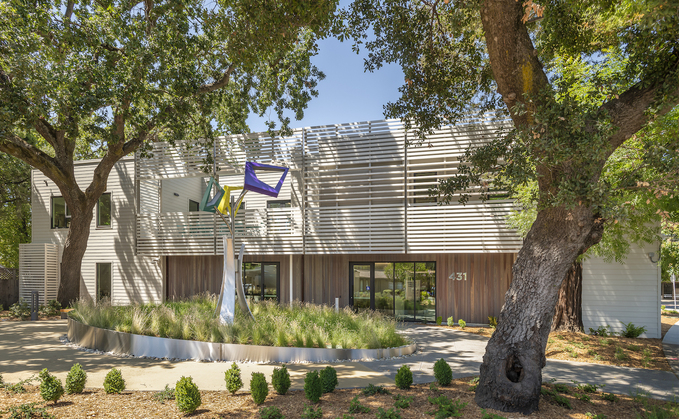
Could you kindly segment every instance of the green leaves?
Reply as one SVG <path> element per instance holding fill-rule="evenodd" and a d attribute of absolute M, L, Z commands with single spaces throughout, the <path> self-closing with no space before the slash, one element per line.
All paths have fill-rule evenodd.
<path fill-rule="evenodd" d="M 610 140 L 616 135 L 627 136 L 632 114 L 619 115 L 621 95 L 663 82 L 655 95 L 655 102 L 633 111 L 637 117 L 645 110 L 650 116 L 667 110 L 667 105 L 676 102 L 675 92 L 679 79 L 672 77 L 677 60 L 669 47 L 676 44 L 678 16 L 661 2 L 549 1 L 540 3 L 544 8 L 543 16 L 516 27 L 517 31 L 528 30 L 534 45 L 525 45 L 525 54 L 538 55 L 551 83 L 543 90 L 519 98 L 510 110 L 495 92 L 494 76 L 523 72 L 522 64 L 513 61 L 490 63 L 477 2 L 443 2 L 425 3 L 401 0 L 368 1 L 356 0 L 345 14 L 358 49 L 367 48 L 366 70 L 375 71 L 385 62 L 398 63 L 403 69 L 405 78 L 399 101 L 385 105 L 386 116 L 399 118 L 422 134 L 443 124 L 456 123 L 482 111 L 495 110 L 502 121 L 509 110 L 522 121 L 514 130 L 499 130 L 466 152 L 461 160 L 457 175 L 441 181 L 438 190 L 447 204 L 457 195 L 462 203 L 470 199 L 488 199 L 502 191 L 515 192 L 517 188 L 536 181 L 541 185 L 535 198 L 541 206 L 587 204 L 594 208 L 607 207 L 611 194 L 611 185 L 600 178 L 604 165 L 620 142 Z M 659 169 L 666 166 L 665 153 L 646 154 L 645 160 Z M 489 15 L 485 18 L 503 21 L 514 17 Z M 665 152 L 671 154 L 671 147 L 665 147 Z"/>
<path fill-rule="evenodd" d="M 61 5 L 44 2 L 34 8 L 12 1 L 3 3 L 0 18 L 0 67 L 8 82 L 0 88 L 0 133 L 22 129 L 30 132 L 41 118 L 68 134 L 65 140 L 86 139 L 92 148 L 105 148 L 109 144 L 158 133 L 172 141 L 248 131 L 245 120 L 251 110 L 261 115 L 272 106 L 280 116 L 285 108 L 292 109 L 300 118 L 309 100 L 318 93 L 313 89 L 323 75 L 311 65 L 310 58 L 316 51 L 315 40 L 328 34 L 332 24 L 336 1 L 305 2 L 293 1 L 268 3 L 244 1 L 210 5 L 195 1 L 167 0 L 146 5 L 119 1 L 100 3 L 76 3 L 70 18 L 65 17 Z M 124 120 L 124 140 L 118 126 Z"/>
<path fill-rule="evenodd" d="M 402 0 L 388 0 L 382 1 L 356 0 L 345 14 L 350 33 L 356 41 L 356 51 L 363 47 L 369 51 L 365 64 L 366 71 L 378 70 L 384 63 L 397 63 L 402 67 L 405 79 L 403 86 L 399 89 L 401 96 L 397 102 L 385 105 L 385 116 L 392 118 L 403 118 L 407 128 L 414 127 L 422 134 L 450 120 L 457 120 L 467 115 L 470 109 L 481 112 L 494 106 L 498 99 L 494 89 L 483 38 L 476 2 L 413 2 Z M 367 34 L 370 28 L 375 37 Z"/>

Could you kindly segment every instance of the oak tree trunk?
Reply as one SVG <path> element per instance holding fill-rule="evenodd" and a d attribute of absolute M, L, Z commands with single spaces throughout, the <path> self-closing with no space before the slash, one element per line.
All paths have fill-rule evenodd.
<path fill-rule="evenodd" d="M 86 205 L 85 210 L 77 210 L 71 206 L 71 220 L 67 237 L 62 254 L 60 283 L 58 294 L 58 300 L 62 307 L 67 307 L 80 297 L 81 271 L 82 260 L 85 253 L 90 232 L 90 227 L 93 216 L 93 209 L 94 205 Z"/>
<path fill-rule="evenodd" d="M 572 265 L 562 283 L 559 294 L 552 323 L 551 331 L 556 332 L 583 332 L 584 328 L 582 318 L 582 262 L 576 260 Z"/>
<path fill-rule="evenodd" d="M 601 220 L 588 207 L 580 206 L 568 209 L 562 206 L 544 209 L 539 212 L 513 267 L 513 280 L 505 298 L 505 303 L 499 316 L 497 329 L 489 341 L 483 359 L 475 400 L 479 407 L 528 414 L 538 409 L 542 379 L 541 371 L 546 362 L 545 351 L 554 311 L 562 281 L 580 253 L 600 240 L 603 228 Z"/>

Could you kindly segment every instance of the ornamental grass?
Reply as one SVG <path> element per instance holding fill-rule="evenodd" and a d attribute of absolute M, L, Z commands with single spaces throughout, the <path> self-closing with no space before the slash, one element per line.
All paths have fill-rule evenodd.
<path fill-rule="evenodd" d="M 357 313 L 348 308 L 335 312 L 333 307 L 296 302 L 291 306 L 269 301 L 248 303 L 255 318 L 254 322 L 244 315 L 236 304 L 236 315 L 233 325 L 221 325 L 215 314 L 217 296 L 209 294 L 202 294 L 183 301 L 170 301 L 160 304 L 138 304 L 130 306 L 114 306 L 107 300 L 96 302 L 89 300 L 78 300 L 69 314 L 73 319 L 90 326 L 123 332 L 178 339 L 268 346 L 373 349 L 403 346 L 409 342 L 396 331 L 396 321 L 377 312 L 366 311 Z"/>

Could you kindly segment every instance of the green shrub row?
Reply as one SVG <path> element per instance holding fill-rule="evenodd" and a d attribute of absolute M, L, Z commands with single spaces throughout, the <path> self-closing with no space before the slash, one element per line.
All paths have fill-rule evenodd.
<path fill-rule="evenodd" d="M 448 386 L 452 381 L 453 375 L 452 370 L 448 363 L 444 359 L 440 359 L 434 363 L 434 375 L 437 383 L 442 386 Z M 404 365 L 399 368 L 395 377 L 395 383 L 398 388 L 403 389 L 409 389 L 413 382 L 413 375 L 408 365 Z"/>
<path fill-rule="evenodd" d="M 41 397 L 46 401 L 51 401 L 55 403 L 59 400 L 64 393 L 71 394 L 82 393 L 87 380 L 87 376 L 80 364 L 76 363 L 72 367 L 67 375 L 65 389 L 61 381 L 51 374 L 50 374 L 47 368 L 43 369 L 38 376 L 40 382 L 39 389 Z M 24 392 L 22 383 L 34 380 L 30 379 L 13 386 L 16 392 Z M 2 380 L 2 376 L 0 374 L 0 387 L 4 387 Z"/>
<path fill-rule="evenodd" d="M 9 308 L 10 316 L 16 318 L 25 319 L 30 316 L 30 305 L 25 300 L 20 300 L 19 302 L 12 304 Z M 39 311 L 40 315 L 47 317 L 52 317 L 60 315 L 61 304 L 55 300 L 49 300 L 47 305 L 39 305 Z M 0 305 L 1 310 L 2 305 Z"/>

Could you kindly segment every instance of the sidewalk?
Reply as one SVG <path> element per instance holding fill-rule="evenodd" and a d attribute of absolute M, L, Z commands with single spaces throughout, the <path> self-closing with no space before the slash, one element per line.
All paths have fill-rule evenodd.
<path fill-rule="evenodd" d="M 423 349 L 422 354 L 400 360 L 367 362 L 362 364 L 385 373 L 393 382 L 397 369 L 404 364 L 408 364 L 414 372 L 414 382 L 419 383 L 433 382 L 433 363 L 440 358 L 444 358 L 451 366 L 455 378 L 479 374 L 479 370 L 488 338 L 469 333 L 437 327 L 414 326 L 405 330 Z M 543 371 L 543 381 L 554 379 L 559 383 L 573 384 L 572 381 L 599 385 L 606 384 L 605 391 L 620 394 L 628 394 L 639 389 L 647 392 L 654 398 L 669 400 L 679 397 L 679 378 L 671 372 L 642 369 L 578 362 L 547 359 L 547 363 Z"/>
<path fill-rule="evenodd" d="M 679 321 L 676 322 L 668 331 L 665 335 L 662 342 L 665 355 L 676 376 L 679 377 Z"/>
<path fill-rule="evenodd" d="M 88 374 L 88 387 L 101 387 L 106 374 L 112 367 L 121 368 L 129 390 L 162 390 L 167 383 L 171 386 L 182 376 L 192 376 L 201 390 L 225 390 L 224 373 L 231 363 L 214 363 L 187 361 L 174 362 L 132 358 L 121 358 L 78 351 L 62 344 L 59 339 L 67 330 L 66 321 L 45 321 L 41 322 L 0 322 L 0 371 L 6 382 L 14 382 L 31 377 L 45 367 L 63 381 L 71 366 L 76 362 L 81 363 Z M 416 355 L 399 359 L 359 362 L 350 362 L 329 364 L 338 370 L 339 388 L 364 387 L 369 383 L 393 386 L 396 371 L 404 364 L 410 365 L 416 383 L 433 382 L 433 363 L 442 357 L 450 364 L 456 378 L 478 374 L 487 339 L 476 335 L 443 328 L 412 325 L 405 328 L 404 332 L 417 342 L 420 349 Z M 626 394 L 638 388 L 648 391 L 654 398 L 671 399 L 679 396 L 679 379 L 671 372 L 637 369 L 566 361 L 548 360 L 543 373 L 544 381 L 554 378 L 559 382 L 571 384 L 571 380 L 599 385 L 606 384 L 605 391 Z M 327 364 L 292 364 L 288 366 L 291 376 L 293 389 L 301 389 L 306 371 L 323 368 Z M 250 373 L 256 371 L 270 375 L 275 365 L 240 363 L 245 388 L 249 388 Z"/>

